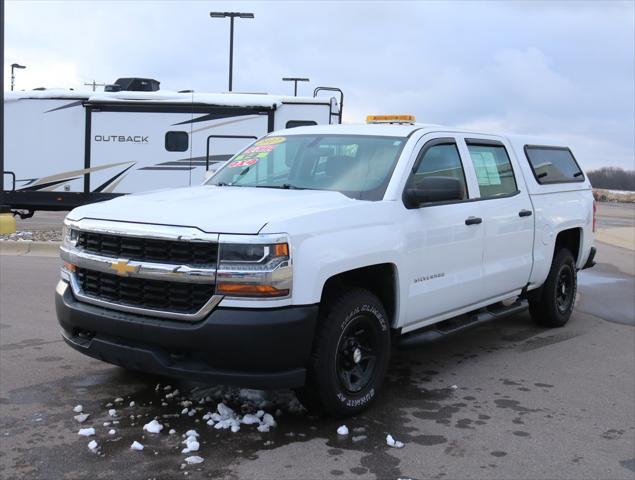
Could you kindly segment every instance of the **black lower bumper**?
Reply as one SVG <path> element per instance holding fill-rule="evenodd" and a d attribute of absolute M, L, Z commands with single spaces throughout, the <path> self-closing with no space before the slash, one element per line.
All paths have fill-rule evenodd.
<path fill-rule="evenodd" d="M 78 302 L 66 282 L 60 281 L 56 290 L 56 309 L 64 340 L 76 350 L 89 356 L 130 369 L 162 375 L 199 380 L 212 383 L 264 389 L 273 388 L 292 388 L 304 385 L 306 372 L 305 367 L 311 350 L 318 309 L 316 305 L 269 309 L 240 309 L 218 308 L 202 321 L 191 323 L 152 318 L 110 310 Z"/>

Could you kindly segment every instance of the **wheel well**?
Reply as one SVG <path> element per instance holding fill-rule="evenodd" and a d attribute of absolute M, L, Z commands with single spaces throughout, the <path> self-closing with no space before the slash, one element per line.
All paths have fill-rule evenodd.
<path fill-rule="evenodd" d="M 573 255 L 576 262 L 577 262 L 580 248 L 581 228 L 574 228 L 559 232 L 556 238 L 555 251 L 556 251 L 562 248 L 567 248 Z"/>
<path fill-rule="evenodd" d="M 338 274 L 328 279 L 323 288 L 321 300 L 321 305 L 327 305 L 329 301 L 344 289 L 354 287 L 358 287 L 366 289 L 378 297 L 384 307 L 389 318 L 390 325 L 394 325 L 396 319 L 397 297 L 397 270 L 395 265 L 386 263 L 359 268 Z"/>

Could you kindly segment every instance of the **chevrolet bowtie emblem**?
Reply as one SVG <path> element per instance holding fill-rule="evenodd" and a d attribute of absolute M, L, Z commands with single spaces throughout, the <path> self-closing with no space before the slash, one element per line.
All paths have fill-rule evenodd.
<path fill-rule="evenodd" d="M 127 260 L 118 260 L 117 262 L 113 262 L 110 267 L 120 276 L 127 276 L 129 273 L 138 271 L 138 267 L 131 266 Z"/>

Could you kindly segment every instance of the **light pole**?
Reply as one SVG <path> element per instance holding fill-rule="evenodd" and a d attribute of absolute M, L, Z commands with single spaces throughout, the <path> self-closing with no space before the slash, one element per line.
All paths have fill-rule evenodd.
<path fill-rule="evenodd" d="M 16 63 L 13 63 L 11 66 L 11 91 L 15 90 L 14 89 L 15 79 L 15 75 L 14 70 L 17 69 L 24 69 L 27 67 Z"/>
<path fill-rule="evenodd" d="M 298 97 L 297 96 L 297 88 L 298 82 L 308 82 L 309 80 L 308 78 L 292 77 L 285 77 L 281 79 L 284 81 L 293 81 L 294 83 L 294 96 Z"/>
<path fill-rule="evenodd" d="M 210 17 L 215 18 L 223 18 L 230 17 L 230 41 L 229 64 L 229 91 L 232 92 L 232 81 L 233 59 L 233 44 L 234 22 L 234 18 L 254 19 L 254 13 L 228 12 L 210 12 Z"/>
<path fill-rule="evenodd" d="M 97 83 L 94 79 L 93 82 L 89 83 L 84 83 L 85 86 L 92 86 L 92 90 L 93 92 L 96 91 L 96 87 L 99 86 L 104 86 L 107 84 L 103 83 Z"/>

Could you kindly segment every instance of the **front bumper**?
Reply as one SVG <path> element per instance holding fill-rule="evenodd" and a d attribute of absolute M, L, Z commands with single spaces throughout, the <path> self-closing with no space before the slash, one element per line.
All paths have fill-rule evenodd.
<path fill-rule="evenodd" d="M 213 383 L 263 389 L 274 388 L 294 388 L 304 385 L 306 374 L 306 364 L 311 351 L 319 306 L 314 305 L 269 309 L 240 309 L 218 308 L 201 321 L 194 323 L 153 318 L 107 309 L 76 301 L 68 283 L 60 279 L 56 289 L 56 310 L 64 341 L 83 354 L 126 368 L 155 374 L 192 379 Z"/>

